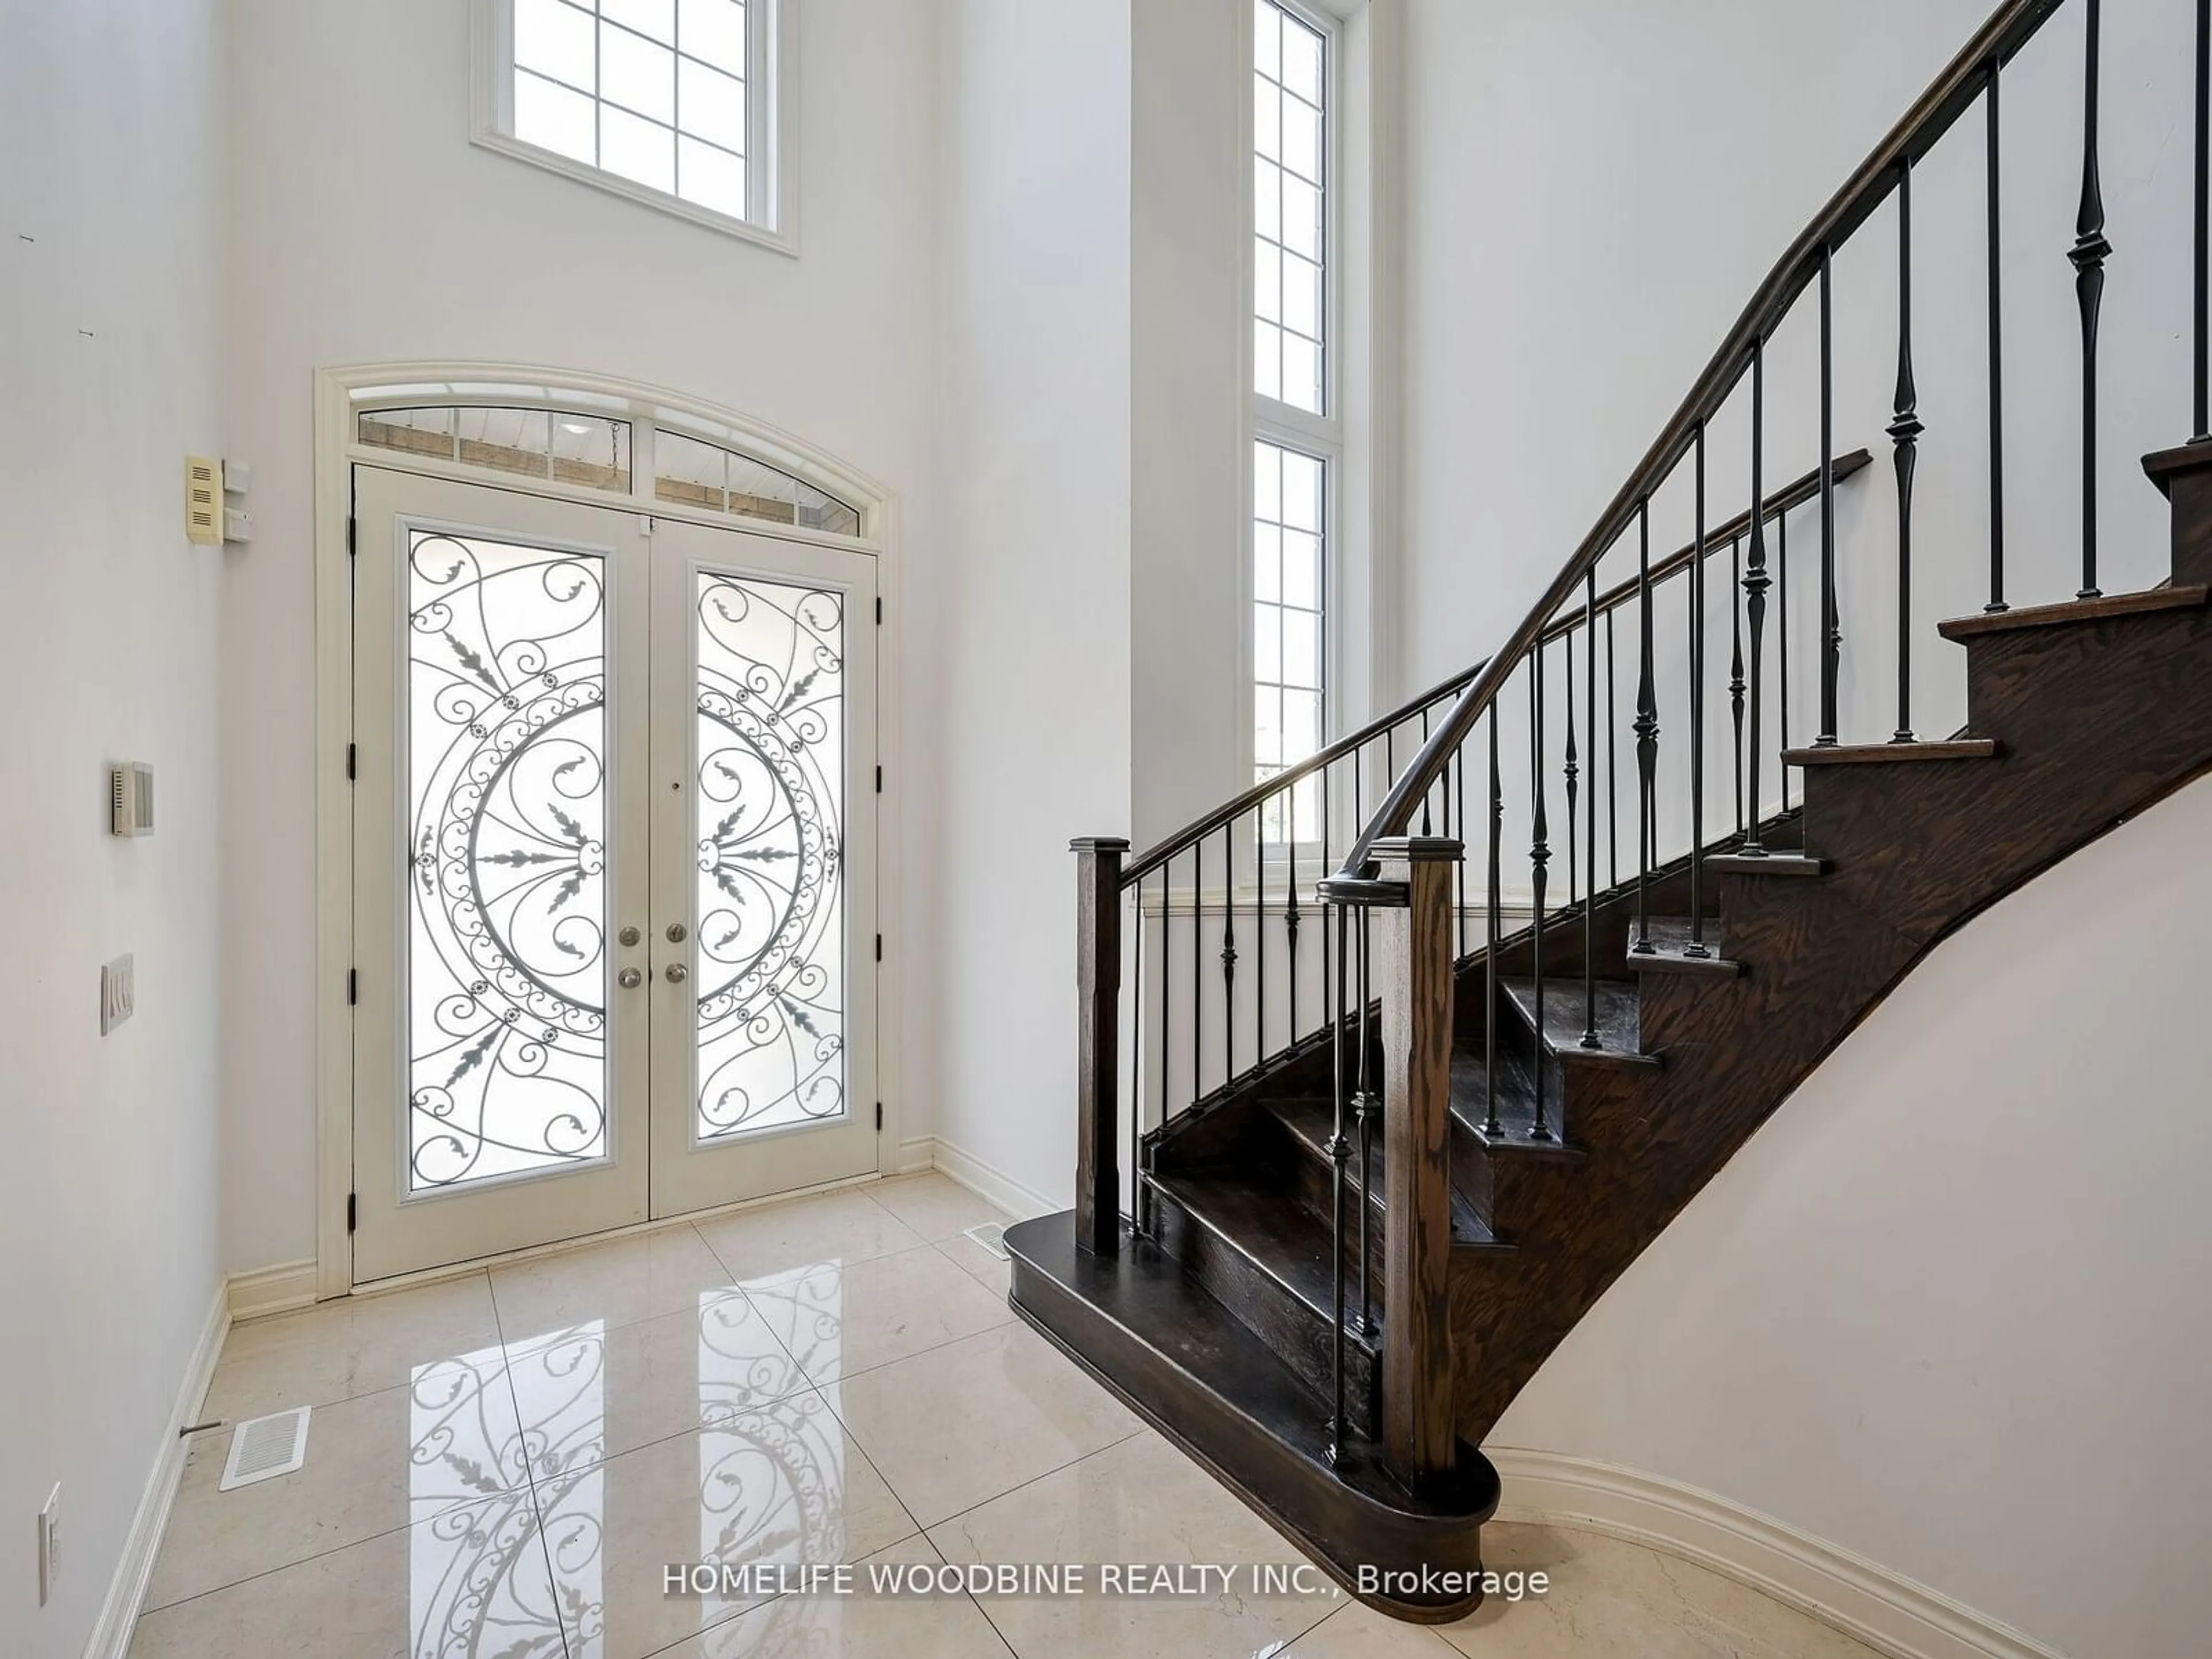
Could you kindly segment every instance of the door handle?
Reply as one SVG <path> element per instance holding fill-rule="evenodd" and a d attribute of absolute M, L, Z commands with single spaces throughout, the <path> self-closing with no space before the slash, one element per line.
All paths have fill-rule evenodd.
<path fill-rule="evenodd" d="M 635 989 L 642 983 L 642 975 L 638 969 L 632 967 L 621 969 L 617 976 L 617 981 L 620 987 L 626 989 Z"/>
<path fill-rule="evenodd" d="M 665 977 L 671 984 L 681 984 L 689 978 L 689 969 L 682 963 L 671 963 L 665 968 Z"/>

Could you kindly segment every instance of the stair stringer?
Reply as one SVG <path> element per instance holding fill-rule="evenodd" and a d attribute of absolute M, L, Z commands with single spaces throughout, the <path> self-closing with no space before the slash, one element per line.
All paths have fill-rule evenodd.
<path fill-rule="evenodd" d="M 1547 1188 L 1540 1212 L 1515 1229 L 1520 1250 L 1508 1258 L 1455 1257 L 1451 1281 L 1457 1426 L 1469 1444 L 1480 1441 L 1568 1331 L 1784 1101 L 1945 935 L 2074 852 L 2212 767 L 2212 611 L 2197 610 L 2092 620 L 1975 638 L 1967 644 L 1972 729 L 2002 743 L 2002 759 L 1965 765 L 1869 765 L 1807 771 L 1806 823 L 1809 850 L 1832 861 L 1832 873 L 1814 881 L 1724 874 L 1716 883 L 1731 955 L 1750 964 L 1742 980 L 1647 985 L 1647 994 L 1668 1000 L 1664 1070 L 1623 1083 L 1575 1121 L 1589 1158 L 1579 1180 Z"/>

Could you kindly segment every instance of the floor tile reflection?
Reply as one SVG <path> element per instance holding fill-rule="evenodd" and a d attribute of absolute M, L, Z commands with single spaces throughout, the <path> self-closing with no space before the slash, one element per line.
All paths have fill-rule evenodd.
<path fill-rule="evenodd" d="M 531 1474 L 545 1480 L 688 1430 L 724 1423 L 745 1410 L 806 1389 L 800 1369 L 742 1293 L 708 1291 L 691 1310 L 610 1329 L 597 1322 L 509 1345 L 510 1368 Z"/>
<path fill-rule="evenodd" d="M 548 1547 L 573 1659 L 641 1659 L 767 1599 L 744 1594 L 664 1595 L 662 1570 L 672 1564 L 735 1565 L 758 1563 L 831 1564 L 859 1559 L 915 1534 L 919 1528 L 820 1396 L 811 1392 L 738 1413 L 722 1425 L 666 1439 L 537 1486 Z"/>
<path fill-rule="evenodd" d="M 228 1337 L 205 1415 L 233 1419 L 298 1402 L 316 1407 L 307 1467 L 292 1475 L 220 1494 L 228 1432 L 195 1437 L 131 1650 L 132 1659 L 753 1659 L 841 1655 L 905 1659 L 1278 1654 L 1284 1659 L 1872 1659 L 1848 1637 L 1726 1578 L 1650 1550 L 1565 1528 L 1496 1524 L 1485 1531 L 1489 1565 L 1549 1573 L 1546 1598 L 1492 1602 L 1461 1623 L 1432 1630 L 1393 1622 L 1334 1595 L 1046 1598 L 935 1592 L 917 1597 L 664 1594 L 667 1564 L 1007 1562 L 1296 1563 L 1285 1542 L 1006 1309 L 1005 1267 L 960 1231 L 997 1212 L 935 1176 L 818 1196 L 239 1327 Z"/>
<path fill-rule="evenodd" d="M 137 1621 L 129 1659 L 274 1659 L 277 1656 L 315 1656 L 315 1659 L 464 1659 L 465 1656 L 501 1656 L 501 1659 L 566 1659 L 553 1589 L 530 1495 L 526 1489 L 459 1510 L 149 1613 Z"/>
<path fill-rule="evenodd" d="M 498 1348 L 422 1365 L 410 1385 L 313 1408 L 307 1464 L 299 1471 L 224 1492 L 218 1490 L 231 1443 L 231 1433 L 213 1431 L 194 1437 L 143 1606 L 158 1608 L 526 1486 L 517 1417 Z"/>
<path fill-rule="evenodd" d="M 913 1248 L 927 1242 L 860 1189 L 848 1188 L 737 1212 L 697 1224 L 697 1230 L 732 1278 L 749 1280 L 819 1263 L 860 1261 Z"/>
<path fill-rule="evenodd" d="M 814 1382 L 821 1385 L 1009 1322 L 1013 1316 L 1002 1297 L 994 1296 L 933 1247 L 924 1246 L 901 1253 L 854 1263 L 822 1263 L 748 1282 L 746 1288 L 753 1304 Z"/>

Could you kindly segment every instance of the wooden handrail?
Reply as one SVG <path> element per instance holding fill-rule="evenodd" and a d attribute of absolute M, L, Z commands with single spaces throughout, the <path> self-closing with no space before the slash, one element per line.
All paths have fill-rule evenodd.
<path fill-rule="evenodd" d="M 2005 0 L 1775 263 L 1674 414 L 1575 552 L 1499 650 L 1481 667 L 1359 834 L 1340 868 L 1351 875 L 1370 865 L 1376 840 L 1406 832 L 1420 802 L 1504 685 L 1596 562 L 1631 526 L 1639 506 L 1657 491 L 1747 371 L 1753 349 L 1771 336 L 1822 264 L 1890 195 L 1904 168 L 1924 156 L 1981 94 L 1993 71 L 2012 58 L 2064 0 Z"/>
<path fill-rule="evenodd" d="M 1133 859 L 1120 874 L 1121 885 L 1127 890 L 1218 830 L 1408 720 L 1466 686 L 1489 662 L 1486 659 L 1436 684 L 1411 701 L 1325 746 L 1305 760 L 1226 800 Z M 1816 467 L 1765 496 L 1760 517 L 1763 522 L 1813 500 L 1818 494 L 1821 471 Z M 1691 544 L 1654 565 L 1650 578 L 1655 586 L 1680 574 L 1692 562 L 1697 550 Z M 1747 508 L 1707 533 L 1707 550 L 1747 533 L 1752 517 Z M 1869 453 L 1860 448 L 1833 459 L 1831 472 L 1835 482 L 1844 480 L 1869 465 Z M 1596 608 L 1601 615 L 1614 610 L 1636 595 L 1639 584 L 1632 579 L 1600 595 Z M 1546 630 L 1547 641 L 1580 626 L 1584 616 L 1579 608 Z"/>

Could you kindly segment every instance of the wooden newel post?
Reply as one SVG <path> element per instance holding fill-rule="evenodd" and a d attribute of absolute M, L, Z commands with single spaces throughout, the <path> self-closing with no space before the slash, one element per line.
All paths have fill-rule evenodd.
<path fill-rule="evenodd" d="M 1129 842 L 1113 837 L 1087 837 L 1071 842 L 1079 861 L 1078 968 L 1079 994 L 1078 1070 L 1079 1145 L 1075 1203 L 1076 1240 L 1079 1248 L 1109 1256 L 1118 1251 L 1120 1178 L 1118 1162 L 1118 1001 L 1121 959 L 1120 875 Z"/>
<path fill-rule="evenodd" d="M 1455 839 L 1405 837 L 1380 840 L 1373 848 L 1382 881 L 1406 884 L 1411 896 L 1407 908 L 1377 907 L 1373 915 L 1375 963 L 1381 1013 L 1386 1214 L 1381 1407 L 1384 1453 L 1394 1471 L 1413 1486 L 1450 1471 L 1455 1463 L 1452 1354 L 1448 1291 L 1451 1228 L 1449 1207 L 1449 1060 L 1453 1039 L 1452 876 L 1462 848 Z"/>

